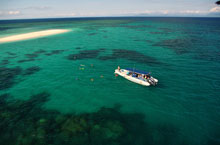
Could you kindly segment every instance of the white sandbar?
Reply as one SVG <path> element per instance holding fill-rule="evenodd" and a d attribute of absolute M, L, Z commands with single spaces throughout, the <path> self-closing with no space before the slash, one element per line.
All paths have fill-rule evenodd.
<path fill-rule="evenodd" d="M 43 37 L 51 35 L 53 35 L 63 33 L 68 32 L 71 30 L 63 29 L 51 29 L 49 30 L 45 30 L 41 31 L 33 32 L 22 34 L 14 35 L 1 38 L 0 39 L 0 43 L 11 42 L 24 40 L 36 38 Z"/>

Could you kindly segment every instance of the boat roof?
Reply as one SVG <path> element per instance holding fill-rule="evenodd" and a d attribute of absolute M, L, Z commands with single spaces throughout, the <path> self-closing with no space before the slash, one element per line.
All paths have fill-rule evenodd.
<path fill-rule="evenodd" d="M 150 73 L 145 71 L 129 68 L 126 68 L 126 70 L 137 73 L 141 74 L 145 74 L 146 75 Z"/>

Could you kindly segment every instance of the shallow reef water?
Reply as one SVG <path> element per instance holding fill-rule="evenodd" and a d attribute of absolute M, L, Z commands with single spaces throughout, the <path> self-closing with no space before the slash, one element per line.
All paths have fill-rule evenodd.
<path fill-rule="evenodd" d="M 23 59 L 16 62 L 21 63 L 34 61 L 37 59 L 32 58 L 28 58 L 30 59 Z"/>
<path fill-rule="evenodd" d="M 32 54 L 26 54 L 26 57 L 29 58 L 34 58 L 38 57 L 38 54 L 34 54 L 36 53 Z"/>
<path fill-rule="evenodd" d="M 81 53 L 75 54 L 70 54 L 67 58 L 70 60 L 90 59 L 96 59 L 104 61 L 107 60 L 121 59 L 125 59 L 136 62 L 140 63 L 144 63 L 149 65 L 162 64 L 161 62 L 160 62 L 156 59 L 150 56 L 148 56 L 134 50 L 115 49 L 112 50 L 112 54 L 111 55 L 103 56 L 99 56 L 101 52 L 104 52 L 105 50 L 105 48 L 100 48 L 102 49 L 92 50 L 84 50 L 79 52 Z"/>
<path fill-rule="evenodd" d="M 18 76 L 20 73 L 21 75 L 22 69 L 20 67 L 10 68 L 5 67 L 1 67 L 0 70 L 0 90 L 6 89 L 11 87 L 16 83 L 15 79 L 17 75 Z"/>
<path fill-rule="evenodd" d="M 17 78 L 17 76 L 22 75 L 31 75 L 39 71 L 40 71 L 40 67 L 34 66 L 26 69 L 23 69 L 20 67 L 9 68 L 5 67 L 0 67 L 0 90 L 3 90 L 8 89 L 12 87 L 17 83 L 20 81 Z"/>
<path fill-rule="evenodd" d="M 120 105 L 116 105 L 112 108 L 108 108 L 104 107 L 93 113 L 84 113 L 79 115 L 73 114 L 62 114 L 53 110 L 45 110 L 42 108 L 43 104 L 49 100 L 50 94 L 46 92 L 44 92 L 31 96 L 26 101 L 10 99 L 14 97 L 9 94 L 4 94 L 0 96 L 0 120 L 1 118 L 0 126 L 1 130 L 0 135 L 0 145 L 22 145 L 26 144 L 39 145 L 51 144 L 58 145 L 62 144 L 69 145 L 100 145 L 104 144 L 109 145 L 144 145 L 162 144 L 166 145 L 172 143 L 174 140 L 183 145 L 183 141 L 177 140 L 178 136 L 178 129 L 174 126 L 167 124 L 163 124 L 159 125 L 154 128 L 150 128 L 144 120 L 145 118 L 143 114 L 139 113 L 120 113 Z"/>
<path fill-rule="evenodd" d="M 66 33 L 40 38 L 0 44 L 0 145 L 134 145 L 220 145 L 220 137 L 220 99 L 219 95 L 220 85 L 220 18 L 158 18 L 132 17 L 119 18 L 78 18 L 23 20 L 0 20 L 0 37 L 50 29 L 64 29 L 73 30 Z M 119 76 L 115 76 L 114 71 L 118 66 L 122 68 L 133 68 L 151 73 L 151 75 L 159 80 L 158 85 L 146 87 L 131 82 Z"/>
<path fill-rule="evenodd" d="M 12 52 L 7 52 L 8 55 L 15 56 L 17 54 Z"/>
<path fill-rule="evenodd" d="M 39 50 L 38 50 L 28 54 L 25 54 L 25 58 L 17 61 L 19 63 L 30 62 L 38 60 L 41 60 L 37 57 L 43 56 L 42 55 L 46 56 L 50 56 L 60 54 L 65 51 L 67 50 L 60 50 L 62 49 L 58 50 L 56 50 L 46 51 L 41 49 Z M 14 58 L 13 56 L 12 58 Z"/>
<path fill-rule="evenodd" d="M 77 47 L 74 49 L 79 49 L 77 50 L 81 49 L 81 47 Z"/>
<path fill-rule="evenodd" d="M 167 39 L 169 40 L 164 40 L 153 45 L 156 46 L 160 46 L 169 48 L 173 50 L 178 54 L 183 54 L 188 52 L 190 47 L 192 47 L 192 43 L 190 42 L 187 41 L 189 40 L 181 39 Z"/>
<path fill-rule="evenodd" d="M 59 54 L 65 51 L 66 50 L 52 50 L 52 51 L 45 54 L 45 55 L 49 56 Z"/>
<path fill-rule="evenodd" d="M 0 65 L 6 65 L 10 63 L 8 59 L 5 59 L 1 61 Z"/>
<path fill-rule="evenodd" d="M 96 33 L 89 33 L 88 36 L 92 36 L 98 34 Z"/>
<path fill-rule="evenodd" d="M 32 66 L 34 67 L 30 67 L 25 70 L 24 69 L 23 75 L 30 75 L 35 73 L 39 71 L 40 71 L 40 67 L 36 66 Z"/>
<path fill-rule="evenodd" d="M 148 65 L 157 64 L 163 64 L 156 59 L 150 56 L 148 56 L 134 50 L 130 50 L 116 49 L 111 50 L 113 51 L 112 55 L 108 56 L 101 56 L 97 59 L 103 60 L 120 59 L 125 59 L 136 62 L 141 63 L 150 64 Z"/>
<path fill-rule="evenodd" d="M 98 49 L 96 50 L 83 50 L 81 51 L 77 54 L 71 54 L 67 57 L 69 60 L 73 60 L 88 59 L 97 58 L 100 52 L 104 51 L 104 49 Z"/>
<path fill-rule="evenodd" d="M 48 52 L 42 49 L 35 51 L 34 54 L 40 54 Z"/>

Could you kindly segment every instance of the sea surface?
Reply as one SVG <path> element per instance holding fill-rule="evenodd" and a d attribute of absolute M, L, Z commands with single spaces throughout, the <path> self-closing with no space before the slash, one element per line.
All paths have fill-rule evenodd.
<path fill-rule="evenodd" d="M 70 29 L 70 32 L 41 38 L 0 44 L 0 145 L 43 145 L 48 144 L 61 145 L 142 145 L 220 145 L 220 139 L 220 18 L 214 18 L 137 18 L 77 18 L 21 20 L 0 20 L 0 37 L 49 29 Z M 146 87 L 133 83 L 121 77 L 114 76 L 114 70 L 119 66 L 123 68 L 133 68 L 151 72 L 151 75 L 159 80 L 158 86 Z"/>

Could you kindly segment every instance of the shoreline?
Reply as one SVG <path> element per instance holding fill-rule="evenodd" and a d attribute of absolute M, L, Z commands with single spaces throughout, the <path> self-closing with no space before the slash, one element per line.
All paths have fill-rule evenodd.
<path fill-rule="evenodd" d="M 13 36 L 8 36 L 0 38 L 0 43 L 3 43 L 12 42 L 26 40 L 37 38 L 53 35 L 64 33 L 71 31 L 72 30 L 64 29 L 48 29 L 50 30 L 46 30 L 33 32 L 21 34 L 11 35 Z"/>

